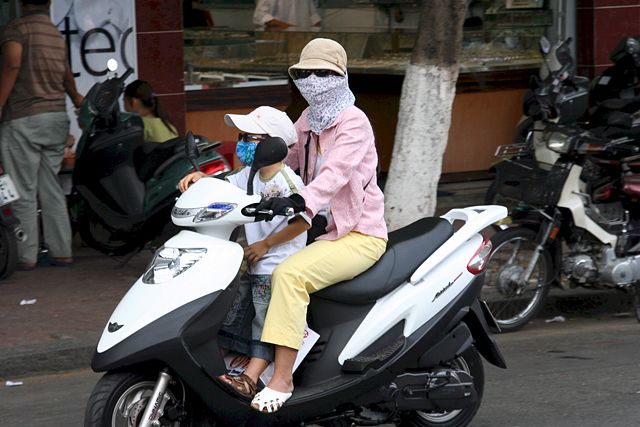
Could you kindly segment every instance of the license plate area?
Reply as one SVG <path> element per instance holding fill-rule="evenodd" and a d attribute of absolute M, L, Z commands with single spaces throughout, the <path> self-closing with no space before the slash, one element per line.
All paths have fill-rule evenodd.
<path fill-rule="evenodd" d="M 502 145 L 498 146 L 495 153 L 495 157 L 504 157 L 508 158 L 520 156 L 527 154 L 530 150 L 530 144 L 526 143 L 522 143 L 520 144 L 516 144 Z"/>
<path fill-rule="evenodd" d="M 5 174 L 5 175 L 0 176 L 0 206 L 4 206 L 19 199 L 19 196 L 14 184 L 10 176 Z"/>

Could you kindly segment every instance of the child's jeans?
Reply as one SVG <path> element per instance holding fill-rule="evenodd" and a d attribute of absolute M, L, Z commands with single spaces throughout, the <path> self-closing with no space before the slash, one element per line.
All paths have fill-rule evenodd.
<path fill-rule="evenodd" d="M 219 333 L 219 342 L 221 347 L 250 356 L 270 361 L 274 361 L 274 345 L 266 343 L 260 341 L 267 310 L 271 296 L 271 275 L 254 275 L 245 273 L 240 279 L 239 289 L 232 306 L 223 323 Z"/>

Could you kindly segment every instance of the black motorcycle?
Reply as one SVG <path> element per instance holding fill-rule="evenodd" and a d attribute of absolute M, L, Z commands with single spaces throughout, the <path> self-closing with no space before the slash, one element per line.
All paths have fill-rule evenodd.
<path fill-rule="evenodd" d="M 124 89 L 124 82 L 131 73 L 130 68 L 121 76 L 114 76 L 96 84 L 89 91 L 80 110 L 79 119 L 83 132 L 77 146 L 75 166 L 73 172 L 73 190 L 69 200 L 71 222 L 86 244 L 108 255 L 124 255 L 140 249 L 149 242 L 156 239 L 163 241 L 175 231 L 170 220 L 170 214 L 174 201 L 180 194 L 177 185 L 180 179 L 195 168 L 211 175 L 231 170 L 227 161 L 215 151 L 220 142 L 209 142 L 202 136 L 176 138 L 161 144 L 143 141 L 143 122 L 138 115 L 120 111 L 118 101 Z M 199 150 L 193 165 L 187 157 L 187 151 Z"/>

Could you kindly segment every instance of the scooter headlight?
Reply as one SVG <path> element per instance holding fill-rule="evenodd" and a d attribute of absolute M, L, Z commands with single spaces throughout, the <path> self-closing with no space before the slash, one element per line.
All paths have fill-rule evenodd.
<path fill-rule="evenodd" d="M 191 248 L 187 249 L 175 248 L 161 247 L 155 254 L 142 279 L 143 283 L 148 284 L 158 284 L 163 283 L 176 277 L 197 263 L 208 251 L 204 248 Z"/>
<path fill-rule="evenodd" d="M 235 209 L 238 205 L 231 203 L 213 203 L 208 206 L 203 208 L 182 208 L 174 207 L 172 210 L 172 216 L 176 218 L 181 218 L 194 217 L 192 222 L 197 223 L 210 221 L 218 219 L 222 217 Z"/>
<path fill-rule="evenodd" d="M 572 140 L 571 136 L 566 134 L 566 133 L 554 131 L 549 134 L 546 144 L 549 149 L 555 152 L 564 154 L 569 152 L 571 146 Z"/>

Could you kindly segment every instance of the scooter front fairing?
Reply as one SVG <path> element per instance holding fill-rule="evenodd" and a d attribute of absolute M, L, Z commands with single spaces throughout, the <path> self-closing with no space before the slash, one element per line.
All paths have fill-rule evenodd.
<path fill-rule="evenodd" d="M 239 244 L 196 233 L 191 231 L 183 230 L 166 242 L 164 246 L 157 251 L 153 261 L 145 272 L 136 282 L 121 301 L 110 318 L 97 347 L 97 354 L 103 353 L 135 334 L 141 334 L 147 326 L 169 315 L 175 316 L 177 311 L 188 311 L 193 309 L 190 304 L 207 296 L 211 296 L 224 290 L 232 284 L 239 271 L 243 256 L 243 250 Z"/>

